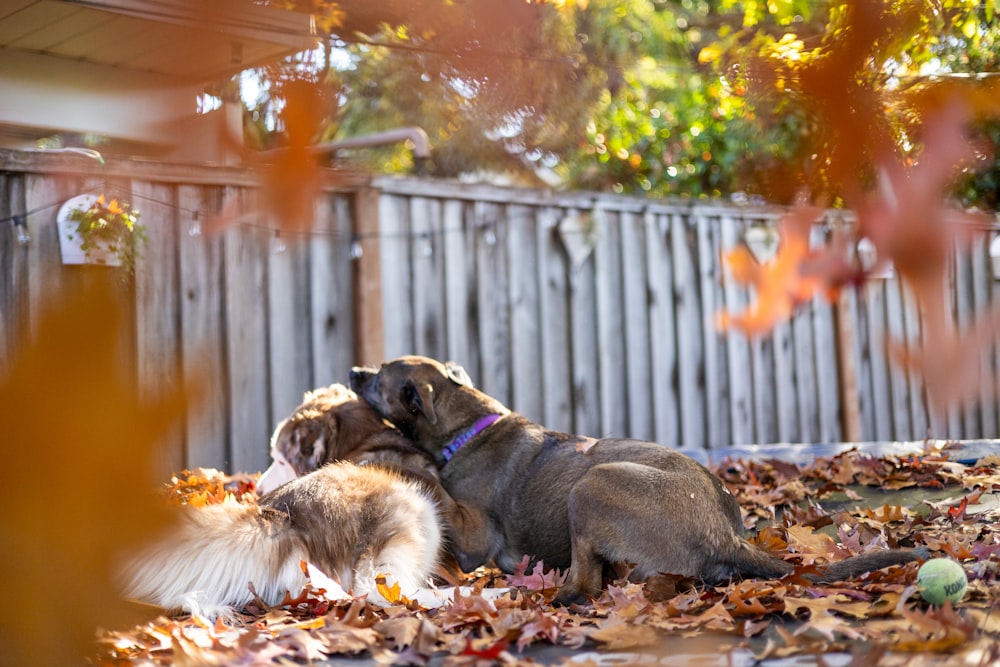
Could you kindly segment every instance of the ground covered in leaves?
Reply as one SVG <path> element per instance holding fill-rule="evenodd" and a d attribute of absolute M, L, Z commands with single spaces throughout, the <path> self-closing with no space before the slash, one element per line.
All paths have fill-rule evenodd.
<path fill-rule="evenodd" d="M 474 588 L 512 586 L 512 594 L 492 601 L 474 593 L 434 610 L 423 609 L 403 599 L 385 609 L 361 599 L 329 602 L 316 581 L 278 607 L 250 606 L 229 623 L 211 623 L 196 617 L 160 617 L 136 627 L 100 631 L 94 665 L 250 665 L 306 663 L 334 656 L 356 656 L 380 664 L 442 664 L 448 666 L 537 664 L 536 649 L 554 645 L 570 650 L 651 652 L 668 642 L 704 635 L 727 637 L 722 646 L 739 647 L 759 659 L 839 652 L 854 653 L 854 664 L 895 664 L 920 654 L 921 660 L 989 665 L 1000 659 L 1000 590 L 1000 457 L 988 457 L 968 466 L 951 461 L 939 446 L 919 455 L 876 458 L 854 451 L 803 466 L 777 461 L 728 460 L 714 468 L 738 497 L 755 542 L 799 565 L 795 573 L 779 581 L 748 580 L 714 588 L 666 575 L 644 582 L 629 582 L 623 564 L 601 597 L 591 604 L 564 609 L 549 604 L 562 575 L 536 565 L 511 576 L 483 569 L 468 577 Z M 961 605 L 934 608 L 922 601 L 914 586 L 918 563 L 885 569 L 858 580 L 817 586 L 803 577 L 824 563 L 875 548 L 925 546 L 933 557 L 950 557 L 964 564 L 970 586 Z M 254 502 L 253 478 L 201 470 L 176 474 L 165 493 L 171 502 L 201 505 L 222 501 L 228 495 L 242 502 Z M 926 490 L 939 500 L 894 505 L 903 489 Z M 555 660 L 572 660 L 568 652 Z"/>

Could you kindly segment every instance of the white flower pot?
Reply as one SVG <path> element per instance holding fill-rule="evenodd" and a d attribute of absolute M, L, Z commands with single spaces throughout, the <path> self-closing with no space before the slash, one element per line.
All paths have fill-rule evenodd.
<path fill-rule="evenodd" d="M 90 264 L 112 266 L 121 266 L 121 261 L 117 254 L 101 244 L 85 252 L 81 247 L 82 240 L 77 232 L 77 222 L 69 219 L 70 212 L 76 209 L 88 209 L 99 199 L 95 194 L 83 194 L 74 197 L 65 202 L 57 213 L 57 223 L 61 256 L 63 265 L 84 264 Z"/>

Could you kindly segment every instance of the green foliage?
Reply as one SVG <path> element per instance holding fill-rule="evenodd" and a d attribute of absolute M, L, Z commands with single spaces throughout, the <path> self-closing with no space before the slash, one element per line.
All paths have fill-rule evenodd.
<path fill-rule="evenodd" d="M 830 171 L 831 156 L 853 149 L 864 162 L 876 151 L 917 152 L 923 111 L 911 101 L 939 77 L 960 73 L 995 72 L 1000 51 L 1000 0 L 940 0 L 930 5 L 912 0 L 582 0 L 463 2 L 448 0 L 415 0 L 411 3 L 388 2 L 377 12 L 349 2 L 339 3 L 340 32 L 350 59 L 336 71 L 340 108 L 324 140 L 416 124 L 427 130 L 435 149 L 431 174 L 449 176 L 486 171 L 515 173 L 529 180 L 541 172 L 553 172 L 569 187 L 696 197 L 718 197 L 741 191 L 784 202 L 803 186 L 836 196 L 843 177 Z M 857 90 L 874 91 L 879 102 L 870 108 L 849 110 L 859 123 L 872 125 L 886 142 L 850 148 L 848 138 L 815 107 L 816 89 L 839 68 L 847 70 Z M 967 179 L 959 190 L 964 202 L 993 206 L 1000 167 L 991 156 L 980 163 L 988 172 Z M 397 146 L 361 153 L 371 168 L 395 173 L 413 168 L 407 149 Z M 854 56 L 837 52 L 844 40 L 860 45 Z M 981 125 L 984 139 L 996 139 L 995 126 Z M 978 108 L 981 124 L 998 114 Z M 860 13 L 867 21 L 850 22 L 851 13 Z M 811 68 L 811 83 L 802 77 Z"/>
<path fill-rule="evenodd" d="M 985 210 L 1000 211 L 1000 167 L 997 163 L 996 151 L 1000 144 L 1000 121 L 984 121 L 976 126 L 977 135 L 981 138 L 980 145 L 983 149 L 979 152 L 982 169 L 968 170 L 959 181 L 956 190 L 956 195 L 964 205 L 978 207 Z"/>
<path fill-rule="evenodd" d="M 829 62 L 842 39 L 864 39 L 866 35 L 846 35 L 849 2 L 748 2 L 689 0 L 680 2 L 630 3 L 655 8 L 654 20 L 636 11 L 657 41 L 655 49 L 639 42 L 642 52 L 629 60 L 620 87 L 610 86 L 594 108 L 586 149 L 567 158 L 569 181 L 583 187 L 700 197 L 725 195 L 739 191 L 788 202 L 801 187 L 810 186 L 814 192 L 838 194 L 841 181 L 826 168 L 831 155 L 844 149 L 845 137 L 834 134 L 811 103 L 816 95 L 800 80 L 806 68 L 852 67 L 855 84 L 883 95 L 884 107 L 858 114 L 857 122 L 884 125 L 899 151 L 917 150 L 915 130 L 922 119 L 919 110 L 907 104 L 904 93 L 925 83 L 927 72 L 996 71 L 998 28 L 991 21 L 992 11 L 969 0 L 945 1 L 933 13 L 912 2 L 862 3 L 860 11 L 881 13 L 877 20 L 894 22 L 894 29 L 875 37 L 871 58 L 858 52 L 858 62 Z M 978 191 L 996 179 L 987 172 L 979 179 L 969 179 L 963 192 L 965 202 L 987 204 Z M 599 18 L 602 5 L 590 3 L 590 25 L 618 32 L 620 26 Z M 617 43 L 596 30 L 589 41 Z"/>
<path fill-rule="evenodd" d="M 550 162 L 569 151 L 576 139 L 576 129 L 584 126 L 589 102 L 596 94 L 596 80 L 576 56 L 573 31 L 558 8 L 551 4 L 526 3 L 521 0 L 496 0 L 490 3 L 456 3 L 428 0 L 417 3 L 409 25 L 383 24 L 379 32 L 349 47 L 351 64 L 337 73 L 343 84 L 338 136 L 353 136 L 400 126 L 419 125 L 427 130 L 435 149 L 432 173 L 448 176 L 485 169 L 523 172 L 530 163 Z M 410 168 L 409 155 L 401 146 L 373 152 L 376 167 L 393 171 Z"/>

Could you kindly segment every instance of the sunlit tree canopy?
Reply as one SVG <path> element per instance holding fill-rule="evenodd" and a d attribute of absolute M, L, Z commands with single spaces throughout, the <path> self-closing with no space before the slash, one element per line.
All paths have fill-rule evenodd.
<path fill-rule="evenodd" d="M 981 159 L 956 191 L 965 203 L 996 207 L 999 170 L 991 148 L 999 137 L 995 99 L 997 61 L 1000 57 L 1000 0 L 944 0 L 932 4 L 907 0 L 860 1 L 594 0 L 459 2 L 440 0 L 377 3 L 298 0 L 286 3 L 320 16 L 319 27 L 327 33 L 325 54 L 314 63 L 336 89 L 340 106 L 324 126 L 325 140 L 417 124 L 426 129 L 434 146 L 432 174 L 446 177 L 487 172 L 509 174 L 526 183 L 543 182 L 567 187 L 694 197 L 718 197 L 740 193 L 785 202 L 804 186 L 833 197 L 841 196 L 846 170 L 865 170 L 876 152 L 920 153 L 919 125 L 928 99 L 957 93 L 973 106 Z M 394 173 L 412 167 L 404 146 L 365 152 L 366 166 Z M 830 91 L 865 91 L 857 95 L 824 95 Z"/>

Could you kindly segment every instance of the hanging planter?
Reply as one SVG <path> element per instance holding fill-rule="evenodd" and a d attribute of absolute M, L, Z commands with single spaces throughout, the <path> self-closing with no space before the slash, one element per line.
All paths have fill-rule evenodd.
<path fill-rule="evenodd" d="M 140 216 L 127 202 L 116 199 L 106 200 L 104 195 L 83 194 L 72 198 L 63 204 L 57 215 L 62 264 L 91 264 L 122 267 L 129 273 L 133 273 L 138 252 L 138 245 L 146 240 L 145 229 L 138 221 Z"/>

